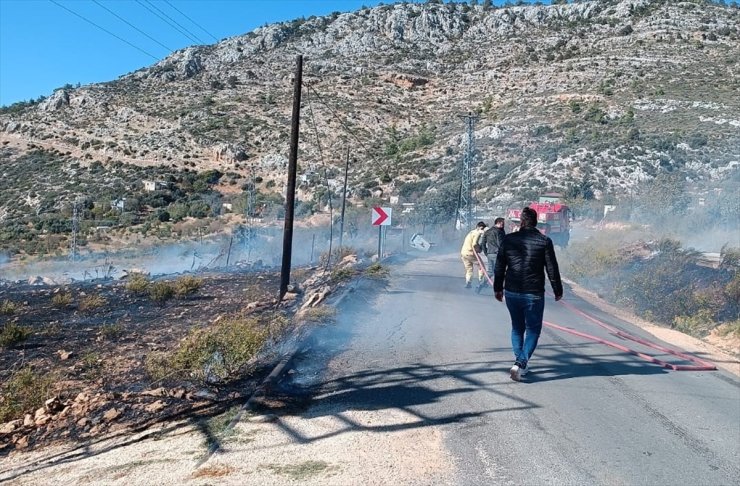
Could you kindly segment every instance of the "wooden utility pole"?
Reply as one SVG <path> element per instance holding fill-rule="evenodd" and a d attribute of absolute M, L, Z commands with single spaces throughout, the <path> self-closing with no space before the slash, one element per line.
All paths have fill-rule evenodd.
<path fill-rule="evenodd" d="M 347 191 L 348 173 L 348 169 L 350 154 L 350 150 L 348 145 L 345 167 L 344 182 L 343 188 L 342 203 L 340 222 L 340 227 L 339 244 L 340 252 L 343 245 L 343 241 L 344 225 L 345 217 L 346 197 Z"/>
<path fill-rule="evenodd" d="M 296 59 L 296 69 L 294 79 L 294 89 L 290 147 L 288 169 L 288 175 L 286 197 L 283 248 L 281 272 L 281 280 L 278 300 L 281 301 L 287 292 L 290 277 L 295 199 L 295 195 L 299 130 L 300 109 L 301 97 L 303 55 L 298 55 Z"/>

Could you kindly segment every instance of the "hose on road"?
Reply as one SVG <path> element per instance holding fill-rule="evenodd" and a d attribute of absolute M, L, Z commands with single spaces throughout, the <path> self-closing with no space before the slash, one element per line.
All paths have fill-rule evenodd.
<path fill-rule="evenodd" d="M 638 337 L 609 325 L 570 304 L 564 300 L 558 301 L 573 312 L 580 315 L 602 327 L 614 335 L 637 343 L 642 345 L 677 357 L 696 364 L 694 365 L 675 365 L 611 341 L 546 321 L 542 321 L 544 325 L 550 328 L 565 332 L 602 344 L 609 346 L 629 354 L 637 356 L 647 361 L 675 371 L 714 371 L 718 368 L 711 363 L 682 352 L 670 349 L 653 342 Z M 479 254 L 474 252 L 481 271 L 493 288 L 493 281 L 487 272 Z"/>

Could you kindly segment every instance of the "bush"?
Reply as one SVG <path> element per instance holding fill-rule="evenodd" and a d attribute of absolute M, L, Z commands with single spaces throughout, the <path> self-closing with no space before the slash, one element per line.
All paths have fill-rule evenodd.
<path fill-rule="evenodd" d="M 191 276 L 185 276 L 178 279 L 174 282 L 174 291 L 175 295 L 179 297 L 183 297 L 194 293 L 198 291 L 201 287 L 203 283 L 202 279 Z"/>
<path fill-rule="evenodd" d="M 125 285 L 126 290 L 132 293 L 140 295 L 146 293 L 148 289 L 150 282 L 147 276 L 143 274 L 139 273 L 133 273 L 129 278 Z"/>
<path fill-rule="evenodd" d="M 0 347 L 11 347 L 26 340 L 32 333 L 30 329 L 14 322 L 8 322 L 0 330 Z"/>
<path fill-rule="evenodd" d="M 100 329 L 100 336 L 108 340 L 113 340 L 123 335 L 124 331 L 124 326 L 120 323 L 115 323 L 111 324 L 104 324 Z"/>
<path fill-rule="evenodd" d="M 94 294 L 83 297 L 80 301 L 79 306 L 79 310 L 85 312 L 91 311 L 97 309 L 106 305 L 108 301 L 103 297 L 97 294 Z"/>
<path fill-rule="evenodd" d="M 709 333 L 716 325 L 712 318 L 711 312 L 704 310 L 700 310 L 697 314 L 690 316 L 678 316 L 674 318 L 672 326 L 675 329 L 689 335 L 696 337 L 703 337 L 709 334 Z"/>
<path fill-rule="evenodd" d="M 12 374 L 6 383 L 2 386 L 0 396 L 0 423 L 2 423 L 19 418 L 26 412 L 30 412 L 40 407 L 49 396 L 52 388 L 53 379 L 47 375 L 38 375 L 29 367 L 25 367 Z"/>
<path fill-rule="evenodd" d="M 724 337 L 729 336 L 733 336 L 736 338 L 740 338 L 740 319 L 721 325 L 718 329 L 718 334 Z"/>
<path fill-rule="evenodd" d="M 215 324 L 203 329 L 195 329 L 182 341 L 173 353 L 162 353 L 150 356 L 146 362 L 147 371 L 153 379 L 160 380 L 172 375 L 185 372 L 195 379 L 211 383 L 228 379 L 236 375 L 257 356 L 272 333 L 283 328 L 286 320 L 283 316 L 271 316 L 262 318 L 277 322 L 266 322 L 255 317 L 232 316 L 224 319 Z"/>
<path fill-rule="evenodd" d="M 71 293 L 67 292 L 62 292 L 55 294 L 52 298 L 52 304 L 54 307 L 62 309 L 68 307 L 72 303 L 73 299 Z"/>
<path fill-rule="evenodd" d="M 383 278 L 387 276 L 390 271 L 379 263 L 375 262 L 369 266 L 365 271 L 366 275 L 373 278 Z"/>
<path fill-rule="evenodd" d="M 174 296 L 175 291 L 172 285 L 168 282 L 153 282 L 149 287 L 149 294 L 150 298 L 156 302 L 164 302 L 170 299 Z"/>
<path fill-rule="evenodd" d="M 18 306 L 17 304 L 7 299 L 0 302 L 0 315 L 10 315 L 14 314 L 17 310 Z"/>

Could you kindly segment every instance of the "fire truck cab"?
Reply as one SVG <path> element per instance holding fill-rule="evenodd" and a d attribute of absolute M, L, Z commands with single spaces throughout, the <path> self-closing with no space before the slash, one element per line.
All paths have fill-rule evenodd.
<path fill-rule="evenodd" d="M 564 248 L 568 244 L 570 236 L 570 226 L 571 212 L 569 208 L 561 202 L 561 195 L 556 193 L 550 193 L 540 196 L 537 202 L 533 202 L 527 205 L 536 211 L 538 216 L 538 220 L 537 227 L 540 232 L 551 238 L 554 244 Z M 507 212 L 508 228 L 508 232 L 518 231 L 521 220 L 521 209 L 509 209 Z"/>

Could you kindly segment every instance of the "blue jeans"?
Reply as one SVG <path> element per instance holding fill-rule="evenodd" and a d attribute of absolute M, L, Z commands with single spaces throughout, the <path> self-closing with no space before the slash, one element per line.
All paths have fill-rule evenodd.
<path fill-rule="evenodd" d="M 511 337 L 512 347 L 516 362 L 525 367 L 536 347 L 541 333 L 544 310 L 544 294 L 528 294 L 505 291 L 505 301 L 510 314 L 512 327 Z"/>

